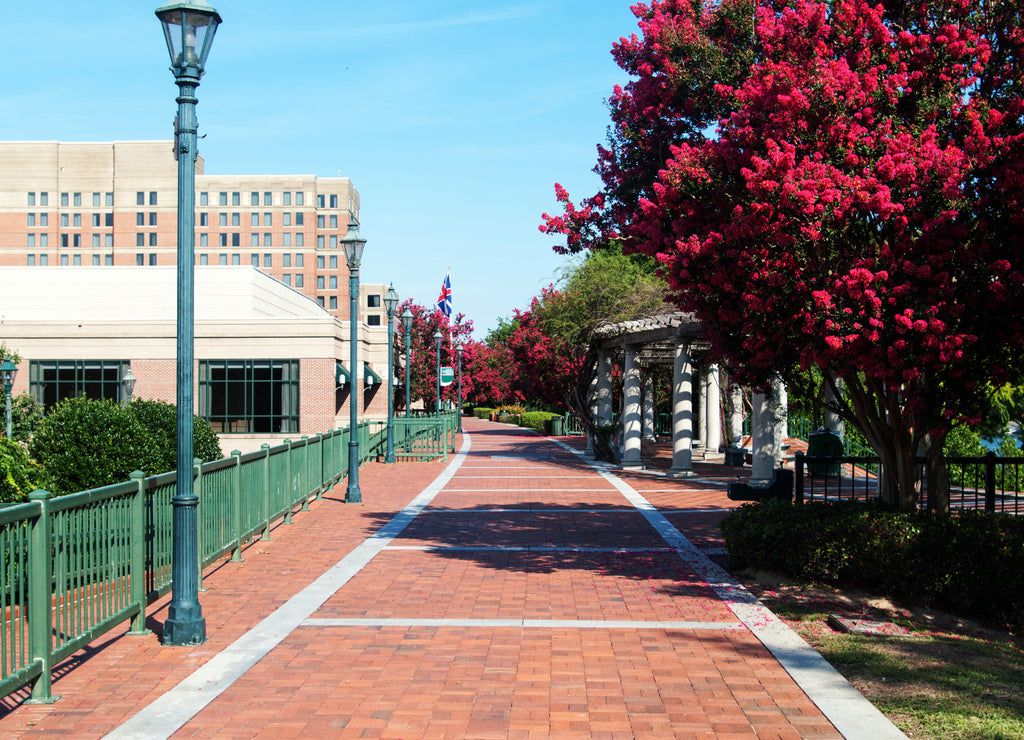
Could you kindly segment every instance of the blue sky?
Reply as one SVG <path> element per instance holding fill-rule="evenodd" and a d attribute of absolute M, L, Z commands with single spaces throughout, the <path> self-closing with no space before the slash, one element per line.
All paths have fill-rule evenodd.
<path fill-rule="evenodd" d="M 593 194 L 600 184 L 592 169 L 610 117 L 604 103 L 614 84 L 628 81 L 609 55 L 612 42 L 637 30 L 628 0 L 565 0 L 393 2 L 213 0 L 222 19 L 199 91 L 198 119 L 207 174 L 306 174 L 350 177 L 362 196 L 361 233 L 368 239 L 361 274 L 369 282 L 393 282 L 400 295 L 431 306 L 450 263 L 455 309 L 473 320 L 478 339 L 556 278 L 566 259 L 551 252 L 555 240 L 538 232 L 542 212 L 558 211 L 552 184 L 560 181 L 575 198 Z M 159 23 L 153 12 L 161 1 L 60 2 L 52 3 L 6 3 L 0 14 L 6 42 L 0 49 L 9 73 L 0 87 L 0 140 L 102 141 L 171 139 L 176 91 Z"/>

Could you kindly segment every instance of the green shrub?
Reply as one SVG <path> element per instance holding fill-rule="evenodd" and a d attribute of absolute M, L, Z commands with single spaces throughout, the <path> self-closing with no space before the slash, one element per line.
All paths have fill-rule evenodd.
<path fill-rule="evenodd" d="M 521 414 L 519 425 L 543 433 L 545 428 L 545 422 L 553 418 L 560 418 L 560 414 L 542 411 L 529 411 Z"/>
<path fill-rule="evenodd" d="M 12 399 L 12 436 L 17 441 L 27 444 L 38 428 L 44 417 L 42 408 L 31 394 L 24 392 Z"/>
<path fill-rule="evenodd" d="M 474 416 L 479 419 L 489 420 L 491 415 L 495 410 L 494 408 L 482 407 L 476 407 L 473 411 Z"/>
<path fill-rule="evenodd" d="M 942 519 L 923 513 L 897 513 L 877 505 L 856 502 L 791 504 L 784 502 L 770 501 L 743 506 L 728 515 L 720 526 L 729 549 L 732 568 L 754 567 L 779 572 L 805 581 L 860 586 L 920 605 L 941 607 L 1019 627 L 1024 626 L 1024 536 L 1024 519 L 1007 515 L 968 511 Z"/>
<path fill-rule="evenodd" d="M 157 446 L 143 424 L 119 404 L 109 400 L 65 399 L 50 410 L 30 443 L 29 454 L 43 466 L 44 487 L 55 495 L 63 495 L 127 481 L 131 472 L 138 469 L 150 474 L 155 472 L 155 463 L 159 456 Z"/>
<path fill-rule="evenodd" d="M 39 465 L 30 459 L 26 451 L 15 441 L 5 438 L 0 438 L 0 503 L 10 503 L 26 501 L 29 493 L 39 487 L 42 480 L 42 470 Z"/>
<path fill-rule="evenodd" d="M 152 469 L 154 474 L 175 470 L 177 466 L 177 407 L 165 401 L 134 399 L 128 408 L 130 412 L 147 430 L 157 447 L 157 457 L 153 464 Z M 207 463 L 224 457 L 217 436 L 207 421 L 198 416 L 193 416 L 193 456 Z"/>

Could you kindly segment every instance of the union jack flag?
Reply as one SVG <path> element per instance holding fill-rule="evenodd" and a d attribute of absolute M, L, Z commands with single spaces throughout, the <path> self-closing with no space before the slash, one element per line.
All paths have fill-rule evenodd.
<path fill-rule="evenodd" d="M 450 272 L 444 279 L 437 303 L 438 310 L 442 312 L 446 317 L 450 317 L 452 312 L 452 290 L 450 280 Z"/>

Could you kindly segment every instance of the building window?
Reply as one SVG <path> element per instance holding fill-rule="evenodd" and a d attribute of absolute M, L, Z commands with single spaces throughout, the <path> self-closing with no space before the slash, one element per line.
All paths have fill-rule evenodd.
<path fill-rule="evenodd" d="M 330 208 L 334 209 L 338 207 L 338 194 L 331 194 L 329 202 L 330 202 Z"/>
<path fill-rule="evenodd" d="M 272 213 L 266 212 L 268 213 L 264 213 L 263 222 L 264 227 L 272 227 Z"/>
<path fill-rule="evenodd" d="M 322 194 L 317 194 L 317 208 L 325 208 L 325 196 Z"/>
<path fill-rule="evenodd" d="M 291 212 L 284 212 L 282 215 L 282 225 L 286 227 L 291 226 Z"/>
<path fill-rule="evenodd" d="M 338 225 L 338 219 L 336 214 L 332 214 L 329 219 L 329 227 L 332 229 L 337 229 Z"/>
<path fill-rule="evenodd" d="M 100 266 L 101 264 L 101 256 L 95 253 L 92 257 L 92 265 L 95 266 Z"/>
<path fill-rule="evenodd" d="M 219 265 L 225 266 L 228 264 L 227 259 L 227 254 L 225 253 L 220 253 L 218 259 Z"/>
<path fill-rule="evenodd" d="M 272 233 L 264 233 L 263 238 L 263 246 L 268 247 L 272 246 Z"/>
<path fill-rule="evenodd" d="M 34 248 L 35 246 L 36 238 L 35 234 L 27 234 L 27 242 L 26 246 L 29 248 Z"/>
<path fill-rule="evenodd" d="M 231 217 L 232 227 L 240 227 L 240 215 L 238 212 L 234 212 Z"/>
<path fill-rule="evenodd" d="M 255 191 L 251 191 L 250 196 L 250 206 L 259 206 L 259 193 Z"/>
<path fill-rule="evenodd" d="M 95 249 L 101 247 L 101 242 L 99 234 L 92 234 L 92 247 Z"/>
<path fill-rule="evenodd" d="M 329 300 L 329 306 L 330 310 L 337 310 L 337 296 L 331 296 Z"/>
<path fill-rule="evenodd" d="M 292 282 L 292 278 L 291 274 L 287 273 L 286 273 L 282 275 L 282 279 L 285 285 L 291 286 Z"/>
<path fill-rule="evenodd" d="M 68 207 L 69 203 L 69 194 L 66 192 L 62 192 L 60 195 L 60 207 Z"/>
<path fill-rule="evenodd" d="M 209 265 L 208 264 L 208 254 L 204 253 L 202 253 L 199 257 L 199 264 L 203 266 Z"/>
<path fill-rule="evenodd" d="M 316 286 L 318 290 L 323 290 L 325 287 L 325 283 L 324 276 L 317 276 L 316 281 Z"/>
<path fill-rule="evenodd" d="M 231 264 L 234 266 L 240 266 L 240 253 L 233 253 L 231 256 Z"/>
<path fill-rule="evenodd" d="M 69 235 L 67 234 L 62 234 L 61 237 L 61 246 L 65 248 L 69 247 Z"/>
<path fill-rule="evenodd" d="M 282 267 L 287 268 L 291 268 L 291 254 L 282 254 Z"/>
<path fill-rule="evenodd" d="M 199 235 L 199 246 L 204 247 L 208 247 L 208 234 L 203 233 Z"/>
<path fill-rule="evenodd" d="M 236 232 L 231 234 L 232 240 L 232 247 L 240 247 L 240 233 Z"/>
<path fill-rule="evenodd" d="M 82 203 L 81 192 L 77 192 L 73 193 L 73 197 L 72 202 L 74 207 L 81 207 Z"/>
<path fill-rule="evenodd" d="M 286 247 L 290 247 L 292 242 L 291 239 L 291 233 L 285 232 L 282 236 L 282 246 Z"/>
<path fill-rule="evenodd" d="M 253 232 L 250 238 L 250 247 L 259 247 L 259 233 Z"/>
<path fill-rule="evenodd" d="M 112 212 L 105 213 L 105 227 L 113 227 L 114 216 Z"/>
<path fill-rule="evenodd" d="M 81 213 L 74 213 L 72 219 L 72 223 L 73 227 L 77 228 L 81 228 L 82 223 L 81 222 Z"/>
<path fill-rule="evenodd" d="M 95 191 L 92 195 L 92 205 L 95 207 L 99 207 L 101 204 L 101 194 Z"/>
<path fill-rule="evenodd" d="M 272 206 L 272 192 L 264 192 L 264 206 Z"/>
<path fill-rule="evenodd" d="M 48 234 L 43 233 L 39 235 L 39 246 L 43 248 L 48 247 Z"/>
<path fill-rule="evenodd" d="M 330 235 L 329 240 L 329 245 L 331 249 L 336 249 L 338 246 L 338 239 L 337 235 Z"/>
<path fill-rule="evenodd" d="M 157 246 L 157 233 L 151 232 L 149 235 L 149 246 Z"/>
<path fill-rule="evenodd" d="M 209 206 L 209 201 L 208 192 L 200 192 L 200 196 L 199 200 L 201 206 Z"/>
<path fill-rule="evenodd" d="M 232 192 L 232 206 L 240 206 L 240 192 Z"/>
<path fill-rule="evenodd" d="M 299 273 L 295 275 L 295 287 L 300 288 L 304 287 L 304 278 L 303 274 Z"/>
<path fill-rule="evenodd" d="M 73 234 L 72 237 L 72 246 L 77 248 L 81 246 L 81 234 Z"/>
<path fill-rule="evenodd" d="M 36 216 L 33 212 L 27 215 L 27 225 L 30 227 L 35 227 L 36 223 Z"/>
<path fill-rule="evenodd" d="M 317 243 L 316 245 L 318 249 L 323 249 L 325 245 L 325 240 L 323 235 L 318 235 L 317 238 Z"/>
<path fill-rule="evenodd" d="M 259 213 L 255 212 L 251 213 L 250 225 L 253 227 L 259 227 Z"/>
<path fill-rule="evenodd" d="M 328 281 L 328 288 L 332 290 L 336 290 L 338 286 L 337 285 L 337 276 L 331 275 Z"/>
<path fill-rule="evenodd" d="M 27 205 L 33 208 L 36 204 L 36 196 L 35 192 L 27 192 Z"/>
<path fill-rule="evenodd" d="M 316 266 L 319 271 L 325 268 L 325 257 L 322 255 L 318 255 L 316 259 Z"/>
<path fill-rule="evenodd" d="M 228 246 L 227 240 L 229 236 L 225 233 L 221 233 L 223 234 L 219 234 L 219 242 L 221 247 L 225 247 Z"/>
<path fill-rule="evenodd" d="M 104 234 L 104 240 L 105 246 L 109 248 L 113 248 L 113 234 Z"/>
<path fill-rule="evenodd" d="M 295 266 L 300 268 L 304 266 L 304 254 L 295 254 Z"/>
<path fill-rule="evenodd" d="M 367 297 L 367 307 L 372 308 L 379 308 L 381 305 L 381 296 L 378 294 L 368 294 Z"/>
<path fill-rule="evenodd" d="M 76 253 L 73 257 L 72 264 L 75 266 L 81 266 L 81 255 Z"/>
<path fill-rule="evenodd" d="M 136 204 L 140 206 L 145 205 L 145 191 L 137 191 L 136 198 Z"/>
<path fill-rule="evenodd" d="M 326 218 L 322 213 L 317 216 L 317 228 L 325 228 Z"/>
<path fill-rule="evenodd" d="M 60 213 L 60 226 L 63 228 L 67 228 L 69 224 L 69 218 L 67 213 Z"/>
<path fill-rule="evenodd" d="M 155 253 L 150 253 L 149 256 L 149 265 L 152 266 L 156 266 L 157 264 L 157 254 Z"/>
<path fill-rule="evenodd" d="M 207 360 L 199 362 L 199 414 L 209 421 L 215 432 L 222 433 L 297 433 L 299 417 L 299 360 Z"/>
<path fill-rule="evenodd" d="M 60 256 L 60 265 L 63 266 L 68 266 L 69 263 L 67 254 L 63 254 L 61 255 Z"/>
<path fill-rule="evenodd" d="M 39 221 L 41 227 L 48 227 L 48 214 L 43 213 L 39 215 Z"/>
<path fill-rule="evenodd" d="M 263 267 L 272 267 L 272 254 L 265 253 L 263 257 Z"/>
<path fill-rule="evenodd" d="M 294 214 L 295 218 L 295 226 L 304 226 L 304 214 L 300 212 L 297 212 Z"/>
<path fill-rule="evenodd" d="M 324 296 L 318 296 L 317 299 L 318 304 L 323 308 L 324 306 L 325 308 L 325 300 Z"/>
<path fill-rule="evenodd" d="M 227 213 L 222 211 L 219 215 L 219 226 L 223 227 L 227 227 Z"/>
<path fill-rule="evenodd" d="M 208 227 L 208 213 L 200 213 L 199 222 L 200 227 Z"/>
<path fill-rule="evenodd" d="M 107 192 L 105 195 L 105 205 L 109 207 L 113 207 L 114 203 L 114 196 L 113 192 Z M 156 205 L 156 197 L 155 193 L 151 193 L 151 205 Z"/>
<path fill-rule="evenodd" d="M 145 255 L 142 253 L 136 253 L 136 266 L 144 266 L 145 263 L 144 260 Z"/>
<path fill-rule="evenodd" d="M 48 206 L 48 192 L 39 192 L 39 205 L 43 207 Z"/>
<path fill-rule="evenodd" d="M 219 192 L 218 201 L 220 206 L 226 206 L 228 201 L 227 200 L 227 191 L 223 192 Z"/>
<path fill-rule="evenodd" d="M 136 217 L 136 226 L 145 226 L 145 212 L 137 212 Z M 96 228 L 100 226 L 100 214 L 96 213 L 97 214 L 93 214 L 93 224 Z"/>
<path fill-rule="evenodd" d="M 371 314 L 367 316 L 367 326 L 381 326 L 381 316 L 377 314 Z"/>
<path fill-rule="evenodd" d="M 304 192 L 300 191 L 295 193 L 295 206 L 304 206 Z M 42 204 L 45 205 L 45 203 Z"/>
<path fill-rule="evenodd" d="M 253 253 L 250 258 L 252 267 L 259 267 L 259 254 Z"/>
<path fill-rule="evenodd" d="M 291 191 L 286 191 L 282 193 L 282 199 L 283 197 L 282 204 L 285 206 L 291 206 Z"/>
<path fill-rule="evenodd" d="M 295 234 L 295 246 L 300 247 L 304 246 L 304 234 L 300 232 Z"/>
<path fill-rule="evenodd" d="M 157 226 L 157 212 L 149 212 L 149 225 L 153 226 Z"/>
<path fill-rule="evenodd" d="M 331 255 L 329 258 L 329 268 L 332 270 L 336 270 L 338 266 L 337 261 L 337 255 Z"/>
<path fill-rule="evenodd" d="M 32 360 L 29 366 L 30 392 L 44 409 L 48 410 L 64 399 L 82 397 L 120 401 L 123 390 L 122 379 L 129 366 L 129 361 L 69 360 Z"/>
<path fill-rule="evenodd" d="M 36 258 L 35 255 L 30 254 L 28 255 L 27 256 L 27 266 L 35 266 L 36 262 Z"/>

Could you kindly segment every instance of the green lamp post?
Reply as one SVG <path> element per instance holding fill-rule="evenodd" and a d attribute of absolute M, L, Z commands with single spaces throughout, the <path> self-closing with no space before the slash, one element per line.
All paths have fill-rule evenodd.
<path fill-rule="evenodd" d="M 177 485 L 172 501 L 172 598 L 164 626 L 163 641 L 169 645 L 196 645 L 206 641 L 206 627 L 198 597 L 198 557 L 197 498 L 193 489 L 193 406 L 195 166 L 197 151 L 196 89 L 202 76 L 215 33 L 221 21 L 220 14 L 204 0 L 181 0 L 163 5 L 155 11 L 162 25 L 179 94 L 175 132 L 174 153 L 178 163 L 177 232 L 177 375 L 176 381 L 177 425 Z"/>
<path fill-rule="evenodd" d="M 399 297 L 393 286 L 389 285 L 384 301 L 388 323 L 388 373 L 387 382 L 388 386 L 387 401 L 388 407 L 386 452 L 385 463 L 395 463 L 394 432 L 394 364 L 393 349 L 395 312 L 399 301 Z"/>
<path fill-rule="evenodd" d="M 405 417 L 410 419 L 410 377 L 411 333 L 413 325 L 414 316 L 408 305 L 401 315 L 403 328 L 405 347 Z"/>
<path fill-rule="evenodd" d="M 17 369 L 16 364 L 9 358 L 5 358 L 2 364 L 0 364 L 0 382 L 2 382 L 4 387 L 6 403 L 6 438 L 12 439 L 12 417 L 11 394 L 13 384 Z"/>
<path fill-rule="evenodd" d="M 443 336 L 439 328 L 433 336 L 436 350 L 436 399 L 435 416 L 439 418 L 440 416 L 441 388 L 440 367 L 440 353 Z"/>
<path fill-rule="evenodd" d="M 354 213 L 350 211 L 350 219 L 347 232 L 341 240 L 344 248 L 349 272 L 349 290 L 350 306 L 349 310 L 350 338 L 350 430 L 348 480 L 345 499 L 347 503 L 361 503 L 361 494 L 359 486 L 359 459 L 357 390 L 358 366 L 358 308 L 359 286 L 359 266 L 366 241 L 360 234 L 359 225 Z"/>
<path fill-rule="evenodd" d="M 463 432 L 462 423 L 462 393 L 461 370 L 462 355 L 464 350 L 463 346 L 460 344 L 456 346 L 456 350 L 458 374 L 458 384 L 457 388 L 458 396 L 458 404 L 457 411 L 458 427 L 457 431 L 461 433 Z"/>

